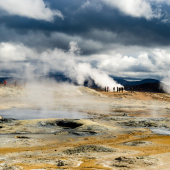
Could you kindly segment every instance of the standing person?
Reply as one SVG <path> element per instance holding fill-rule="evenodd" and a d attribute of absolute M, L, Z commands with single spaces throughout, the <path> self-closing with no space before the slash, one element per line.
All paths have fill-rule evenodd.
<path fill-rule="evenodd" d="M 119 93 L 121 89 L 119 86 Z"/>
<path fill-rule="evenodd" d="M 105 93 L 106 91 L 106 85 L 105 87 Z"/>
<path fill-rule="evenodd" d="M 123 86 L 122 88 L 122 94 L 123 92 Z"/>
<path fill-rule="evenodd" d="M 107 85 L 107 93 L 109 91 L 109 87 Z"/>
<path fill-rule="evenodd" d="M 5 79 L 4 84 L 5 87 L 7 83 L 7 82 Z"/>
<path fill-rule="evenodd" d="M 115 92 L 115 87 L 113 87 L 113 92 Z"/>
<path fill-rule="evenodd" d="M 117 93 L 118 91 L 118 86 L 117 88 Z"/>
<path fill-rule="evenodd" d="M 133 90 L 133 87 L 131 87 L 131 94 Z"/>
<path fill-rule="evenodd" d="M 16 88 L 17 85 L 17 81 L 16 80 L 14 84 Z"/>

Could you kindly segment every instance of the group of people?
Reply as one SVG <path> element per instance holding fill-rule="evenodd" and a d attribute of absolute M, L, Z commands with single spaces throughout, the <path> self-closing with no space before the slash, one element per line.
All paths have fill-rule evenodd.
<path fill-rule="evenodd" d="M 117 92 L 121 92 L 122 91 L 123 93 L 124 88 L 122 87 L 117 87 Z M 115 91 L 115 90 L 114 89 L 114 91 Z"/>
<path fill-rule="evenodd" d="M 4 80 L 4 83 L 3 83 L 5 87 L 7 84 L 7 80 Z M 14 84 L 15 88 L 18 84 L 17 81 L 15 81 Z M 24 86 L 26 86 L 26 80 L 24 83 Z"/>
<path fill-rule="evenodd" d="M 4 80 L 4 83 L 3 83 L 5 87 L 7 84 L 7 80 Z M 17 81 L 14 82 L 15 88 L 17 85 Z"/>
<path fill-rule="evenodd" d="M 117 91 L 117 92 L 121 92 L 122 91 L 123 93 L 124 87 L 117 87 Z M 105 87 L 105 92 L 109 92 L 110 91 L 108 86 Z M 113 92 L 115 92 L 116 91 L 116 87 L 113 87 Z"/>
<path fill-rule="evenodd" d="M 109 86 L 105 87 L 105 92 L 109 92 L 109 87 L 107 87 Z"/>
<path fill-rule="evenodd" d="M 130 87 L 131 94 L 133 91 L 133 87 Z M 127 89 L 129 92 L 129 87 Z"/>

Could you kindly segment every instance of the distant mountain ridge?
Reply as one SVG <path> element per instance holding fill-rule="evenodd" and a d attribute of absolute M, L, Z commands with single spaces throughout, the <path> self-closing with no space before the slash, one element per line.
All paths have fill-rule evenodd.
<path fill-rule="evenodd" d="M 138 81 L 129 81 L 122 79 L 118 78 L 118 79 L 115 78 L 114 80 L 118 83 L 124 86 L 134 86 L 147 83 L 162 83 L 158 80 L 154 79 L 145 79 Z"/>
<path fill-rule="evenodd" d="M 133 88 L 133 90 L 136 91 L 153 92 L 158 93 L 162 93 L 166 92 L 168 88 L 169 90 L 170 88 L 170 86 L 167 85 L 158 80 L 149 78 L 147 79 L 140 80 L 136 81 L 128 81 L 124 79 L 120 78 L 114 78 L 114 80 L 118 83 L 119 83 L 124 86 L 125 90 L 130 90 L 132 86 Z M 165 90 L 166 88 L 166 91 Z"/>
<path fill-rule="evenodd" d="M 127 78 L 115 77 L 109 76 L 112 78 L 118 83 L 124 86 L 126 90 L 130 89 L 132 86 L 134 91 L 139 91 L 156 92 L 165 92 L 165 90 L 164 91 L 163 86 L 167 88 L 166 89 L 170 89 L 170 87 L 164 84 L 158 80 L 149 78 L 147 79 L 140 80 L 133 78 Z M 37 80 L 48 79 L 52 79 L 60 83 L 65 82 L 71 83 L 77 85 L 79 84 L 75 81 L 77 80 L 72 80 L 68 77 L 61 73 L 56 73 L 58 74 L 51 73 L 51 74 L 44 76 L 37 76 L 36 78 Z M 3 77 L 1 78 L 0 79 L 0 83 L 3 83 L 6 78 L 7 82 L 7 83 L 12 84 L 16 81 L 18 81 L 18 83 L 22 84 L 27 80 L 21 78 L 13 77 Z M 83 85 L 87 87 L 96 88 L 101 88 L 96 84 L 95 84 L 94 80 L 90 78 L 88 78 L 84 83 Z M 128 81 L 125 79 L 130 79 L 134 81 Z M 107 84 L 106 85 L 107 87 Z"/>

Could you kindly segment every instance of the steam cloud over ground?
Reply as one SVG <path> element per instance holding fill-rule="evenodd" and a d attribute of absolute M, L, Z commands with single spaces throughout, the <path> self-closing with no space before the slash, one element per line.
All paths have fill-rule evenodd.
<path fill-rule="evenodd" d="M 50 49 L 44 52 L 40 53 L 34 50 L 28 48 L 22 45 L 6 44 L 1 44 L 1 53 L 4 54 L 5 52 L 5 57 L 0 59 L 6 62 L 3 65 L 4 68 L 9 69 L 14 69 L 17 73 L 19 75 L 25 79 L 31 80 L 36 79 L 36 76 L 40 76 L 47 75 L 51 72 L 61 72 L 71 79 L 76 82 L 80 85 L 83 85 L 85 81 L 86 80 L 90 78 L 94 80 L 94 81 L 99 87 L 103 88 L 107 86 L 111 89 L 114 87 L 122 87 L 121 85 L 116 82 L 111 78 L 104 72 L 96 68 L 93 68 L 90 63 L 81 59 L 80 55 L 81 51 L 76 42 L 72 41 L 73 42 L 70 42 L 68 51 L 66 51 L 56 48 L 54 50 L 50 50 Z M 18 67 L 18 64 L 13 64 L 18 60 L 20 67 Z M 10 58 L 12 54 L 13 58 Z M 31 62 L 29 61 L 34 60 Z"/>

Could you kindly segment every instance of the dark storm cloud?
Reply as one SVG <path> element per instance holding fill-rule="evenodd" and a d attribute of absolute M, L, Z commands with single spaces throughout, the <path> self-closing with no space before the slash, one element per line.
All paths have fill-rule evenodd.
<path fill-rule="evenodd" d="M 64 20 L 56 16 L 53 22 L 49 22 L 41 20 L 31 19 L 24 17 L 14 16 L 10 16 L 6 15 L 0 17 L 0 24 L 6 29 L 11 30 L 11 36 L 9 31 L 9 36 L 4 36 L 3 32 L 0 33 L 1 41 L 16 41 L 22 42 L 27 45 L 32 46 L 49 47 L 53 48 L 56 47 L 64 49 L 68 49 L 68 44 L 71 40 L 77 40 L 82 51 L 86 54 L 94 53 L 99 52 L 106 48 L 110 44 L 132 45 L 147 46 L 166 45 L 170 45 L 170 38 L 169 23 L 163 23 L 162 18 L 158 19 L 152 19 L 148 20 L 144 18 L 135 18 L 130 16 L 124 15 L 117 10 L 105 5 L 99 1 L 95 0 L 92 2 L 101 8 L 97 9 L 96 10 L 95 5 L 91 6 L 90 5 L 85 8 L 82 8 L 82 5 L 88 1 L 82 0 L 79 1 L 75 0 L 53 0 L 47 1 L 44 2 L 48 3 L 51 9 L 57 9 L 63 13 Z M 84 40 L 90 40 L 94 43 L 100 43 L 103 47 L 91 49 L 87 46 L 82 44 Z M 53 33 L 63 33 L 55 39 L 53 39 Z M 169 9 L 164 5 L 161 7 L 166 7 L 165 10 L 168 11 Z M 29 36 L 32 31 L 32 40 Z"/>

